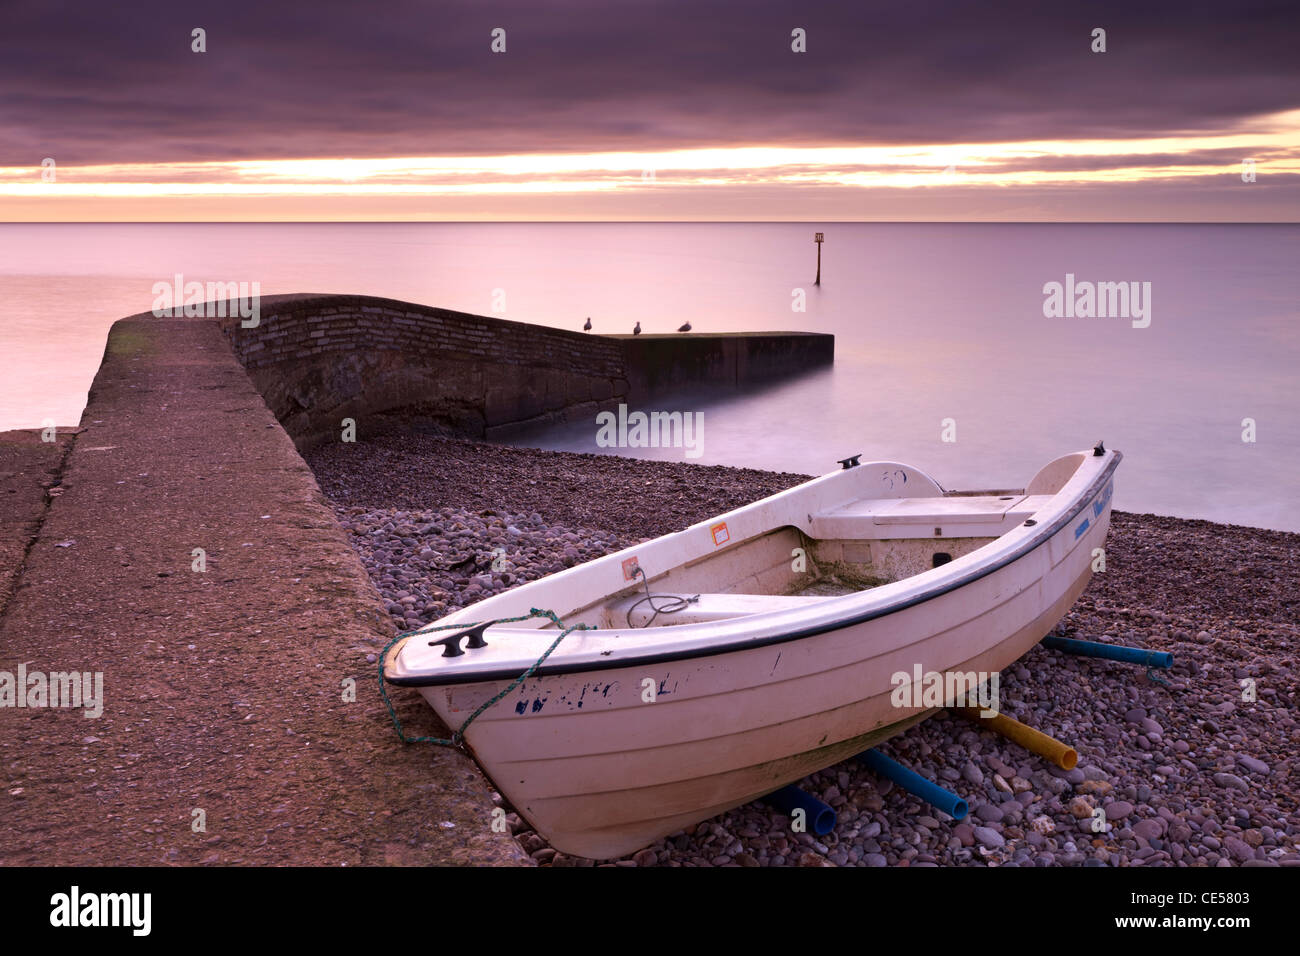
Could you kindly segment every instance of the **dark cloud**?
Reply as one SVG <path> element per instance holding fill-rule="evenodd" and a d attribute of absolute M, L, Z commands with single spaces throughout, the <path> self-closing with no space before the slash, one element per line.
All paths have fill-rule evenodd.
<path fill-rule="evenodd" d="M 1026 139 L 1141 137 L 1229 129 L 1251 116 L 1300 107 L 1299 17 L 1293 3 L 1041 3 L 813 3 L 778 0 L 573 0 L 549 3 L 409 0 L 376 4 L 266 0 L 256 4 L 143 2 L 120 4 L 7 1 L 0 47 L 0 165 L 33 165 L 48 154 L 64 164 L 292 157 L 428 155 L 764 144 L 802 145 L 960 142 Z M 790 53 L 790 30 L 798 25 L 808 31 L 808 54 Z M 490 54 L 490 30 L 505 27 L 509 52 Z M 1088 50 L 1093 26 L 1108 30 L 1108 53 Z M 206 28 L 208 53 L 190 53 L 190 30 Z"/>

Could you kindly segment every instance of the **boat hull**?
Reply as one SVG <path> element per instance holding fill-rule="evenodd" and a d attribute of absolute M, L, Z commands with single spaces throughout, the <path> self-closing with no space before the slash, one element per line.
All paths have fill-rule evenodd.
<path fill-rule="evenodd" d="M 1090 581 L 1095 549 L 1102 546 L 1110 522 L 1110 485 L 1093 499 L 1085 521 L 1070 521 L 1019 557 L 960 587 L 866 620 L 794 639 L 710 656 L 545 676 L 526 681 L 479 716 L 466 731 L 466 744 L 512 806 L 555 848 L 574 855 L 606 860 L 628 854 L 684 827 L 750 801 L 887 740 L 935 712 L 920 696 L 900 702 L 898 675 L 967 673 L 992 675 L 1019 659 L 1063 617 Z M 454 727 L 510 684 L 502 681 L 419 688 L 447 725 Z"/>

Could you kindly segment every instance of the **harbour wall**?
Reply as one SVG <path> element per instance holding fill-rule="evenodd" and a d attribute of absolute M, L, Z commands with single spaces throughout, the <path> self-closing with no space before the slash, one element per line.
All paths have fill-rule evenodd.
<path fill-rule="evenodd" d="M 463 437 L 492 438 L 545 423 L 594 416 L 599 410 L 646 399 L 662 389 L 700 383 L 741 387 L 831 363 L 835 338 L 826 334 L 786 332 L 617 336 L 588 334 L 369 296 L 300 294 L 262 298 L 258 325 L 246 328 L 238 317 L 219 320 L 235 354 L 273 413 L 301 450 L 341 436 L 347 418 L 361 431 L 392 415 Z"/>

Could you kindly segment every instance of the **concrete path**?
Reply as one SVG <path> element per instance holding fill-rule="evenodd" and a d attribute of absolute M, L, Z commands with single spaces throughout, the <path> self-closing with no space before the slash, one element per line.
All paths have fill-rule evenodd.
<path fill-rule="evenodd" d="M 311 474 L 210 321 L 135 317 L 115 324 L 81 426 L 34 543 L 26 547 L 45 496 L 37 472 L 52 449 L 0 441 L 0 494 L 6 498 L 0 535 L 0 573 L 21 563 L 17 586 L 0 613 L 0 671 L 103 673 L 103 716 L 89 719 L 90 708 L 0 707 L 0 864 L 396 864 L 529 862 L 508 833 L 493 832 L 489 786 L 470 759 L 440 747 L 400 744 L 379 698 L 373 656 L 394 632 L 358 559 L 349 548 Z M 398 694 L 399 708 L 411 733 L 437 732 L 432 713 L 411 691 Z M 355 702 L 345 701 L 348 681 L 355 681 Z M 193 570 L 200 547 L 207 570 Z"/>

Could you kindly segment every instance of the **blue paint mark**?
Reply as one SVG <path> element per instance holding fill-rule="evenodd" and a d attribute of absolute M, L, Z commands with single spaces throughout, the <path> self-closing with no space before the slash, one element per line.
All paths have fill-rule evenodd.
<path fill-rule="evenodd" d="M 539 712 L 542 708 L 545 702 L 541 697 L 535 699 L 532 706 L 532 712 L 535 713 Z"/>
<path fill-rule="evenodd" d="M 1113 489 L 1113 482 L 1108 484 L 1103 494 L 1098 500 L 1093 503 L 1094 517 L 1100 517 L 1106 505 L 1110 500 Z"/>
<path fill-rule="evenodd" d="M 519 701 L 516 706 L 516 714 L 522 715 L 526 713 L 527 707 L 527 700 L 523 701 Z"/>
<path fill-rule="evenodd" d="M 1089 529 L 1090 523 L 1089 519 L 1085 519 L 1075 530 L 1075 536 L 1076 540 Z"/>
<path fill-rule="evenodd" d="M 1113 489 L 1113 483 L 1109 483 L 1102 496 L 1093 504 L 1094 516 L 1100 516 L 1106 505 L 1110 501 Z"/>

